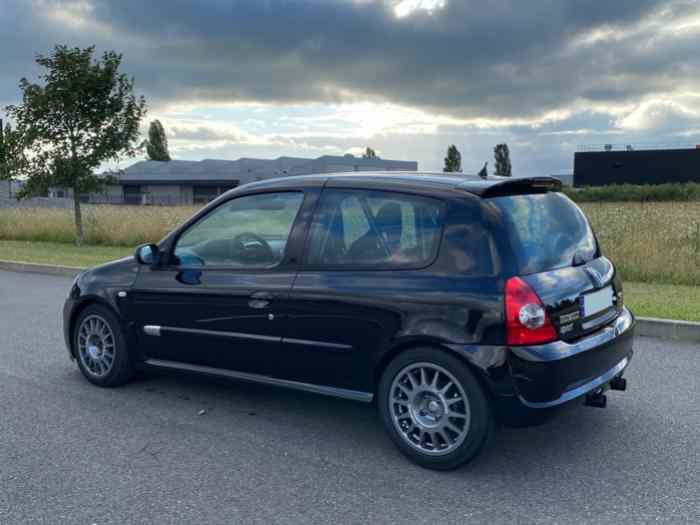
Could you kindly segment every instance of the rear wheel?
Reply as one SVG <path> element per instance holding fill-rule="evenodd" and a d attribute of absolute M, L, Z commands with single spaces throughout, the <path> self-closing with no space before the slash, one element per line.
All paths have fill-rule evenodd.
<path fill-rule="evenodd" d="M 76 321 L 73 336 L 73 345 L 79 368 L 88 381 L 98 386 L 107 387 L 119 386 L 127 382 L 132 374 L 132 366 L 129 356 L 125 338 L 118 320 L 114 314 L 106 307 L 98 304 L 94 304 L 87 307 L 81 312 Z"/>
<path fill-rule="evenodd" d="M 413 461 L 427 468 L 445 470 L 456 468 L 474 458 L 482 449 L 492 430 L 494 422 L 491 408 L 481 386 L 467 365 L 455 357 L 440 350 L 429 348 L 412 349 L 400 354 L 389 364 L 380 381 L 378 404 L 383 423 L 391 438 L 401 451 Z"/>

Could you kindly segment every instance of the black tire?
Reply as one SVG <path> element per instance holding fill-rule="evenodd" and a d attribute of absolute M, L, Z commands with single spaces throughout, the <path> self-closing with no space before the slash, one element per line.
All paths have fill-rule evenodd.
<path fill-rule="evenodd" d="M 481 452 L 493 433 L 495 422 L 491 405 L 480 383 L 466 364 L 457 357 L 444 350 L 426 347 L 411 349 L 401 353 L 390 362 L 380 380 L 377 402 L 381 419 L 389 436 L 403 454 L 422 467 L 438 470 L 452 470 L 473 459 Z M 459 383 L 468 403 L 468 409 L 463 409 L 469 416 L 469 425 L 465 421 L 463 435 L 452 440 L 450 444 L 439 437 L 436 443 L 446 448 L 444 454 L 437 449 L 433 454 L 419 450 L 416 444 L 410 445 L 409 432 L 400 432 L 396 425 L 405 424 L 420 428 L 413 417 L 406 417 L 405 423 L 396 422 L 391 410 L 397 410 L 395 403 L 391 401 L 392 385 L 397 376 L 405 377 L 405 373 L 413 366 L 420 367 L 424 365 L 429 365 L 426 369 L 430 374 L 430 364 L 447 372 Z M 443 384 L 447 384 L 449 378 L 445 376 Z M 424 439 L 418 438 L 422 445 Z M 455 447 L 450 452 L 448 447 Z M 423 377 L 419 369 L 419 377 Z M 459 439 L 463 440 L 458 446 Z M 453 396 L 458 397 L 459 392 Z"/>
<path fill-rule="evenodd" d="M 110 309 L 100 304 L 91 304 L 81 311 L 74 325 L 72 337 L 74 351 L 79 368 L 85 378 L 93 384 L 102 387 L 113 387 L 120 386 L 128 382 L 133 374 L 133 365 L 128 350 L 124 334 L 120 322 Z M 87 319 L 98 319 L 103 321 L 110 329 L 113 336 L 113 358 L 111 364 L 107 370 L 103 370 L 103 374 L 99 375 L 87 364 L 89 360 L 85 355 L 81 355 L 79 336 L 80 328 Z"/>

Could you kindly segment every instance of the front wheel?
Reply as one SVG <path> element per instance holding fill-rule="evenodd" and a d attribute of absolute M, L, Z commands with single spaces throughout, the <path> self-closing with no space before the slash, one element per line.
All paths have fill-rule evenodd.
<path fill-rule="evenodd" d="M 467 365 L 456 357 L 438 349 L 421 348 L 409 350 L 400 354 L 389 364 L 380 381 L 378 403 L 380 414 L 388 434 L 401 451 L 412 460 L 423 467 L 440 470 L 454 469 L 472 459 L 481 451 L 493 429 L 494 421 L 491 408 L 481 386 Z"/>
<path fill-rule="evenodd" d="M 73 345 L 79 368 L 88 381 L 98 386 L 107 387 L 119 386 L 127 382 L 132 375 L 133 367 L 129 356 L 125 338 L 118 320 L 114 314 L 106 307 L 98 304 L 93 304 L 88 306 L 81 312 L 76 321 L 73 336 Z"/>

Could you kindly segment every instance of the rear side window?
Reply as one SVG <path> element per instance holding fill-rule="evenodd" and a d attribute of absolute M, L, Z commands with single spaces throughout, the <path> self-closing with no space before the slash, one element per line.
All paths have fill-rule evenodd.
<path fill-rule="evenodd" d="M 505 227 L 511 248 L 515 255 L 519 274 L 537 273 L 573 265 L 575 260 L 579 264 L 595 258 L 598 250 L 596 239 L 584 214 L 564 193 L 547 193 L 498 197 L 489 200 L 500 212 L 500 219 Z"/>
<path fill-rule="evenodd" d="M 307 260 L 307 264 L 314 266 L 345 268 L 418 268 L 428 265 L 436 256 L 443 226 L 444 204 L 436 199 L 391 192 L 360 190 L 324 190 L 312 225 Z"/>

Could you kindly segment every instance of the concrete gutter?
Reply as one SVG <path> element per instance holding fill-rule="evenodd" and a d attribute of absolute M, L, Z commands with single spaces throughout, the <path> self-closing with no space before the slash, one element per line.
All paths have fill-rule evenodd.
<path fill-rule="evenodd" d="M 694 322 L 644 317 L 638 317 L 636 331 L 637 336 L 650 337 L 681 342 L 700 343 L 700 323 Z M 59 276 L 74 277 L 85 268 L 10 261 L 0 260 L 0 270 L 46 274 Z"/>
<path fill-rule="evenodd" d="M 696 343 L 700 345 L 700 323 L 686 321 L 639 317 L 637 320 L 636 334 L 639 336 L 652 337 L 669 340 L 684 342 Z"/>
<path fill-rule="evenodd" d="M 23 262 L 0 260 L 0 270 L 29 273 L 35 273 L 60 276 L 74 277 L 85 268 L 78 267 L 62 266 Z"/>

